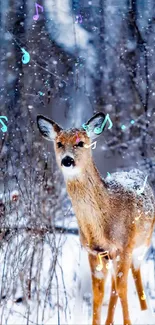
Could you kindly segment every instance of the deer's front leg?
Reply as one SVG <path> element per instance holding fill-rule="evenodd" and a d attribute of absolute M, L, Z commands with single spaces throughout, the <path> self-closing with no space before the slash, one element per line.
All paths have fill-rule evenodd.
<path fill-rule="evenodd" d="M 106 261 L 105 263 L 103 259 L 103 267 L 102 271 L 97 271 L 96 268 L 99 263 L 99 261 L 97 257 L 90 254 L 89 255 L 89 260 L 91 271 L 92 281 L 93 299 L 93 320 L 92 325 L 100 325 L 101 323 L 101 311 L 104 294 L 104 290 L 106 277 L 107 276 Z"/>

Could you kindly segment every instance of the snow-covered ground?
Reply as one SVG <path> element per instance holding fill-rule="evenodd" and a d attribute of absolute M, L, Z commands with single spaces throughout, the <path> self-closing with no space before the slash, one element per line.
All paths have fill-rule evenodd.
<path fill-rule="evenodd" d="M 51 151 L 40 139 L 35 128 L 37 114 L 43 114 L 54 119 L 65 127 L 80 126 L 97 110 L 110 114 L 114 127 L 105 133 L 105 139 L 100 136 L 94 155 L 100 170 L 105 174 L 117 169 L 122 170 L 140 164 L 154 184 L 155 173 L 154 154 L 154 130 L 155 68 L 154 17 L 154 1 L 137 1 L 137 11 L 135 15 L 138 24 L 133 32 L 133 25 L 129 23 L 131 6 L 136 7 L 133 1 L 106 1 L 94 0 L 77 1 L 80 7 L 73 11 L 72 0 L 46 0 L 41 3 L 45 8 L 37 22 L 32 21 L 35 8 L 33 0 L 11 2 L 1 0 L 1 18 L 1 54 L 0 87 L 2 92 L 0 98 L 2 114 L 7 114 L 9 122 L 6 140 L 2 146 L 1 157 L 3 175 L 0 184 L 0 218 L 1 224 L 11 229 L 12 225 L 16 227 L 49 222 L 54 222 L 58 215 L 60 224 L 69 228 L 62 210 L 69 209 L 64 197 L 66 191 L 60 195 L 62 184 L 56 176 L 55 171 L 49 158 Z M 78 236 L 74 235 L 45 233 L 46 235 L 26 233 L 22 230 L 19 235 L 15 233 L 7 235 L 5 241 L 1 240 L 0 263 L 0 293 L 2 297 L 0 307 L 0 325 L 22 324 L 47 325 L 58 324 L 91 324 L 92 314 L 92 301 L 91 282 L 87 254 L 81 247 Z M 142 264 L 142 272 L 150 307 L 149 312 L 141 312 L 132 277 L 129 273 L 129 305 L 132 324 L 155 324 L 155 317 L 151 313 L 151 307 L 155 314 L 155 245 L 153 254 Z M 29 51 L 31 56 L 30 66 L 20 64 L 19 50 L 22 45 Z M 107 312 L 110 290 L 110 275 L 109 275 L 102 312 L 102 324 L 104 324 Z M 118 301 L 115 316 L 115 325 L 122 324 L 122 311 Z M 15 181 L 20 189 L 20 193 L 13 191 Z M 82 23 L 75 21 L 79 13 L 82 17 Z M 44 101 L 40 100 L 41 94 L 45 94 Z M 146 183 L 144 179 L 137 191 Z M 5 200 L 1 202 L 3 197 L 1 193 L 5 192 Z M 52 177 L 49 183 L 49 170 Z M 4 237 L 1 229 L 0 239 Z M 131 118 L 136 122 L 131 125 Z M 73 219 L 72 226 L 77 226 Z M 122 122 L 126 128 L 122 130 Z M 38 138 L 32 137 L 34 132 Z M 113 178 L 109 177 L 109 183 Z"/>
<path fill-rule="evenodd" d="M 28 300 L 25 296 L 25 301 L 17 303 L 15 301 L 24 295 L 24 285 L 21 284 L 27 269 L 21 270 L 18 264 L 16 269 L 18 274 L 16 285 L 17 287 L 13 289 L 13 282 L 15 279 L 14 274 L 11 274 L 11 266 L 15 256 L 13 250 L 10 259 L 10 267 L 8 271 L 12 277 L 7 294 L 7 300 L 3 299 L 0 310 L 0 314 L 1 324 L 13 325 L 14 324 L 46 324 L 50 325 L 59 324 L 91 324 L 91 282 L 87 254 L 84 249 L 81 249 L 78 236 L 73 235 L 62 235 L 61 238 L 63 244 L 60 252 L 55 271 L 50 269 L 51 255 L 51 250 L 45 240 L 42 258 L 38 270 L 41 264 L 41 273 L 37 272 L 38 280 L 39 284 L 36 291 L 36 285 L 35 280 L 32 286 L 32 297 Z M 147 312 L 140 311 L 139 301 L 136 295 L 135 286 L 130 272 L 129 277 L 129 284 L 128 289 L 129 305 L 132 324 L 155 324 L 155 314 L 151 313 L 151 308 L 155 310 L 155 300 L 149 298 L 150 310 Z M 154 266 L 153 260 L 149 259 L 142 264 L 142 271 L 144 283 L 150 285 L 146 290 L 146 294 L 151 287 L 151 296 L 155 298 L 155 289 Z M 102 316 L 102 324 L 104 324 L 107 312 L 110 289 L 110 273 L 107 281 L 105 298 L 103 303 Z M 118 302 L 115 315 L 115 324 L 122 324 L 122 315 L 120 303 Z M 53 279 L 50 283 L 50 274 L 54 273 Z M 60 239 L 60 235 L 57 235 L 57 243 Z M 1 255 L 1 264 L 5 257 Z M 37 253 L 39 257 L 40 252 Z M 31 249 L 30 246 L 29 255 Z M 15 294 L 13 295 L 13 290 Z"/>

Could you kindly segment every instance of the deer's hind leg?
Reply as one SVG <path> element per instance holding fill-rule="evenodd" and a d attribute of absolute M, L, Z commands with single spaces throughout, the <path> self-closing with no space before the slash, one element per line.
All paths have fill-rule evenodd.
<path fill-rule="evenodd" d="M 116 285 L 116 289 L 121 303 L 123 315 L 123 324 L 126 325 L 131 325 L 131 322 L 129 314 L 128 303 L 127 290 L 128 274 L 131 264 L 131 258 L 132 256 L 131 251 L 130 251 L 126 249 L 126 251 L 120 254 L 120 261 L 115 264 L 115 271 Z"/>
<path fill-rule="evenodd" d="M 92 325 L 100 325 L 101 323 L 101 314 L 102 304 L 104 296 L 105 283 L 107 275 L 106 263 L 103 259 L 103 270 L 101 271 L 97 271 L 96 268 L 99 263 L 98 259 L 97 257 L 90 254 L 89 256 L 89 260 L 91 271 L 92 281 L 93 299 L 93 320 Z"/>
<path fill-rule="evenodd" d="M 116 283 L 114 275 L 113 277 L 112 275 L 111 291 L 110 299 L 108 309 L 108 313 L 107 318 L 105 324 L 106 325 L 112 325 L 113 323 L 114 318 L 114 314 L 117 302 L 118 296 L 118 294 L 116 290 Z"/>
<path fill-rule="evenodd" d="M 141 276 L 140 266 L 138 269 L 135 268 L 133 262 L 131 267 L 133 276 L 135 283 L 136 288 L 139 299 L 140 304 L 141 308 L 141 310 L 146 310 L 148 307 L 147 306 L 145 294 L 142 281 Z"/>
<path fill-rule="evenodd" d="M 152 221 L 152 223 L 150 229 L 150 233 L 148 233 L 148 235 L 147 240 L 145 245 L 140 247 L 140 251 L 138 247 L 136 254 L 133 250 L 133 255 L 131 267 L 132 273 L 134 279 L 137 292 L 140 304 L 141 310 L 145 310 L 148 309 L 147 303 L 142 280 L 141 276 L 141 272 L 140 268 L 141 264 L 141 260 L 142 260 L 145 255 L 146 251 L 147 251 L 149 246 L 150 246 L 153 230 L 155 221 L 155 217 Z M 139 257 L 140 259 L 140 261 L 139 262 Z M 142 256 L 138 256 L 139 255 L 140 255 Z"/>

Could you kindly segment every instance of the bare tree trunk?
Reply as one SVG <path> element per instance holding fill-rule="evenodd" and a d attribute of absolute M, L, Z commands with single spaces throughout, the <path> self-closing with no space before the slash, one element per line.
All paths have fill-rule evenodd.
<path fill-rule="evenodd" d="M 106 64 L 106 55 L 105 46 L 106 48 L 105 41 L 105 4 L 106 4 L 105 0 L 100 0 L 99 3 L 99 8 L 94 7 L 96 8 L 93 11 L 93 15 L 95 18 L 95 14 L 97 10 L 97 18 L 94 22 L 97 27 L 98 31 L 98 36 L 97 41 L 95 41 L 97 48 L 99 49 L 98 54 L 98 62 L 96 68 L 96 72 L 97 72 L 95 77 L 93 80 L 94 90 L 95 104 L 96 111 L 102 111 L 105 103 L 105 99 L 103 95 L 104 79 L 104 68 Z"/>
<path fill-rule="evenodd" d="M 8 17 L 7 28 L 13 36 L 11 41 L 12 45 L 8 44 L 8 48 L 10 49 L 13 44 L 13 51 L 14 55 L 12 60 L 8 63 L 12 63 L 15 68 L 14 69 L 15 80 L 7 85 L 7 91 L 9 99 L 8 104 L 9 102 L 9 114 L 12 112 L 12 118 L 14 117 L 16 120 L 20 115 L 19 108 L 18 106 L 21 95 L 21 92 L 24 86 L 23 81 L 23 74 L 22 57 L 22 53 L 20 47 L 21 44 L 25 44 L 26 39 L 25 38 L 25 17 L 24 12 L 26 12 L 26 4 L 24 0 L 17 0 L 16 2 L 12 0 L 10 0 L 9 10 Z M 12 73 L 12 66 L 13 65 L 9 64 L 10 68 L 8 69 L 8 73 Z M 12 127 L 14 127 L 13 124 Z M 10 111 L 11 108 L 11 112 Z"/>

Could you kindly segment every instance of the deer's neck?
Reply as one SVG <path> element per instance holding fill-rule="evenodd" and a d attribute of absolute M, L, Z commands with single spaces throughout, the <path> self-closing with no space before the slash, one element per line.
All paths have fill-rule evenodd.
<path fill-rule="evenodd" d="M 76 178 L 69 179 L 66 181 L 67 189 L 69 195 L 73 201 L 74 202 L 78 201 L 78 197 L 79 199 L 83 198 L 84 201 L 90 204 L 90 200 L 91 200 L 95 203 L 96 202 L 100 207 L 100 201 L 102 201 L 102 207 L 108 200 L 108 193 L 107 191 L 105 182 L 102 180 L 100 175 L 97 169 L 93 163 L 94 162 L 89 162 L 86 169 L 82 171 L 80 175 Z"/>
<path fill-rule="evenodd" d="M 109 203 L 108 192 L 106 186 L 104 182 L 101 178 L 98 171 L 93 162 L 89 162 L 86 170 L 84 170 L 78 178 L 71 179 L 66 182 L 67 188 L 68 193 L 71 199 L 74 211 L 78 220 L 79 227 L 81 231 L 87 239 L 90 238 L 90 233 L 94 237 L 96 233 L 103 233 L 104 223 L 108 211 Z"/>

